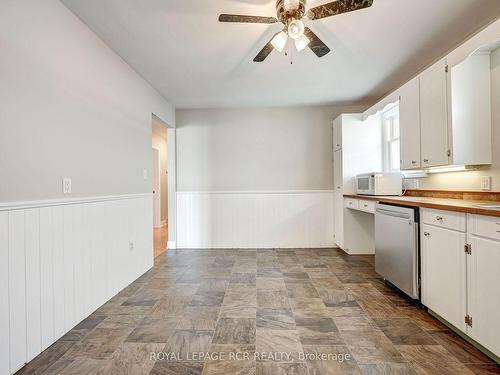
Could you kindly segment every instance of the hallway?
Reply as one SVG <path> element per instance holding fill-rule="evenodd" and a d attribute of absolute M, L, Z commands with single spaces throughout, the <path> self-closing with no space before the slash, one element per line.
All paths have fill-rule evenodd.
<path fill-rule="evenodd" d="M 25 367 L 17 374 L 167 374 L 171 375 L 188 374 L 270 374 L 375 374 L 382 373 L 421 374 L 442 374 L 491 374 L 500 372 L 494 363 L 420 308 L 413 305 L 385 285 L 373 270 L 374 257 L 368 256 L 348 256 L 340 250 L 298 250 L 172 250 L 156 259 L 155 267 L 121 292 Z M 218 353 L 220 360 L 201 360 L 192 356 L 199 352 Z M 326 361 L 304 357 L 302 353 L 317 353 L 330 355 Z M 248 353 L 244 360 L 230 360 L 231 353 Z M 176 358 L 162 359 L 159 352 L 175 353 Z M 276 352 L 287 353 L 283 358 L 265 358 Z"/>
<path fill-rule="evenodd" d="M 155 259 L 159 256 L 166 252 L 168 243 L 168 227 L 166 224 L 165 226 L 158 228 L 153 228 L 153 237 L 154 257 Z"/>

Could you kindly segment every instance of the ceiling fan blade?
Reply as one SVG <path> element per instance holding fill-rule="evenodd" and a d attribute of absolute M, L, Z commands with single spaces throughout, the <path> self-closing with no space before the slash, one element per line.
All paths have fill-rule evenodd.
<path fill-rule="evenodd" d="M 219 22 L 226 22 L 247 23 L 251 23 L 272 24 L 279 21 L 274 17 L 251 16 L 247 15 L 220 14 L 219 18 Z"/>
<path fill-rule="evenodd" d="M 255 62 L 263 62 L 270 54 L 273 50 L 274 48 L 272 44 L 272 41 L 276 35 L 280 34 L 278 33 L 271 38 L 271 39 L 263 48 L 257 55 L 253 60 Z"/>
<path fill-rule="evenodd" d="M 373 0 L 339 0 L 319 6 L 310 9 L 307 14 L 308 18 L 312 20 L 315 20 L 336 15 L 354 11 L 370 7 L 373 5 Z"/>
<path fill-rule="evenodd" d="M 309 38 L 310 42 L 308 46 L 319 58 L 323 57 L 331 51 L 329 47 L 313 32 L 307 27 L 306 27 L 304 31 L 304 34 Z"/>

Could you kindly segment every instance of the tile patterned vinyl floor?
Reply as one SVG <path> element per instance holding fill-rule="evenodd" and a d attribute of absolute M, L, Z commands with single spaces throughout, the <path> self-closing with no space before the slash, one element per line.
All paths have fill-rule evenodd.
<path fill-rule="evenodd" d="M 24 368 L 17 374 L 132 374 L 247 375 L 396 374 L 500 374 L 500 369 L 491 360 L 461 339 L 422 309 L 412 304 L 386 285 L 373 269 L 374 258 L 370 256 L 349 256 L 336 249 L 297 250 L 187 250 L 169 251 L 157 258 L 155 267 L 121 292 Z M 173 352 L 177 358 L 151 358 L 151 354 Z M 323 353 L 327 358 L 310 357 L 304 358 L 302 353 Z M 212 358 L 192 358 L 196 352 L 211 353 Z"/>

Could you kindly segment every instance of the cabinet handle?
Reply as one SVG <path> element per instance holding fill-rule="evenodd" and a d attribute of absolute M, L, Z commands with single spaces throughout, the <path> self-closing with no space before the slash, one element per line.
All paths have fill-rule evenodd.
<path fill-rule="evenodd" d="M 429 159 L 423 159 L 424 163 L 428 163 L 429 161 Z"/>
<path fill-rule="evenodd" d="M 424 236 L 429 237 L 430 235 L 430 233 L 428 232 L 424 232 Z"/>
<path fill-rule="evenodd" d="M 443 217 L 439 216 L 437 216 L 436 219 L 438 221 L 443 221 Z"/>
<path fill-rule="evenodd" d="M 366 204 L 364 204 L 364 207 L 367 208 L 369 206 Z"/>
<path fill-rule="evenodd" d="M 416 161 L 412 161 L 412 163 L 414 166 L 417 162 Z"/>

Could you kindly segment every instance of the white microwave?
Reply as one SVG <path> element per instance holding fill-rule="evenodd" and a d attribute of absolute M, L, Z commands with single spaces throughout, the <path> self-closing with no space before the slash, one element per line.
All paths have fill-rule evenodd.
<path fill-rule="evenodd" d="M 400 173 L 370 173 L 368 174 L 358 175 L 356 178 L 356 182 L 357 194 L 363 195 L 386 196 L 401 196 L 403 192 L 403 175 Z"/>

